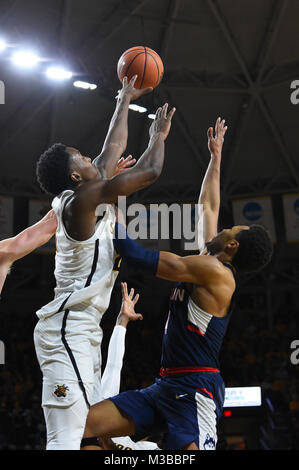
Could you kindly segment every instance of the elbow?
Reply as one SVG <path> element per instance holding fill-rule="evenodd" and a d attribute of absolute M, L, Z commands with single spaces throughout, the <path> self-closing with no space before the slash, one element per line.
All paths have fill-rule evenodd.
<path fill-rule="evenodd" d="M 151 184 L 155 182 L 159 177 L 161 173 L 161 168 L 153 167 L 151 167 L 148 171 L 147 177 L 149 180 L 149 184 Z"/>

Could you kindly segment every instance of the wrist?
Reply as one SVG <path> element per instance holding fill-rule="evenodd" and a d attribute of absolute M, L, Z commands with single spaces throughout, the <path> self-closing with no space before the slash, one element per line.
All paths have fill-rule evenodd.
<path fill-rule="evenodd" d="M 119 326 L 122 326 L 126 328 L 129 322 L 129 319 L 123 315 L 121 315 L 121 316 L 118 323 Z"/>
<path fill-rule="evenodd" d="M 120 94 L 118 98 L 118 103 L 121 103 L 130 104 L 131 98 L 128 94 L 124 93 L 122 94 Z"/>
<path fill-rule="evenodd" d="M 151 145 L 157 141 L 160 140 L 165 140 L 165 136 L 163 132 L 159 131 L 151 134 L 150 137 L 149 144 Z"/>
<path fill-rule="evenodd" d="M 212 161 L 216 163 L 219 163 L 220 165 L 221 159 L 221 152 L 211 152 L 210 156 Z"/>

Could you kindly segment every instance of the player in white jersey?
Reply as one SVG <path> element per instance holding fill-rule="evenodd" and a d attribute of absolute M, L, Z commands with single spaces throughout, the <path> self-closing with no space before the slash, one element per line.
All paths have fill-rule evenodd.
<path fill-rule="evenodd" d="M 14 237 L 6 239 L 0 241 L 0 295 L 6 279 L 14 262 L 24 257 L 48 242 L 56 232 L 57 226 L 57 219 L 54 210 L 52 209 L 40 220 L 33 225 L 25 229 Z M 118 163 L 113 176 L 122 172 L 134 164 L 136 161 L 131 155 L 126 158 L 121 158 Z M 76 298 L 71 300 L 76 304 Z"/>
<path fill-rule="evenodd" d="M 169 132 L 174 109 L 167 113 L 168 105 L 159 108 L 149 131 L 150 136 L 147 148 L 134 167 L 112 177 L 117 164 L 127 145 L 129 103 L 152 89 L 138 90 L 134 88 L 136 76 L 128 83 L 126 77 L 118 95 L 116 107 L 101 154 L 93 161 L 75 149 L 62 144 L 55 144 L 42 155 L 37 165 L 37 177 L 42 189 L 56 196 L 52 204 L 58 220 L 56 264 L 55 270 L 56 284 L 54 300 L 37 312 L 39 319 L 34 336 L 36 351 L 43 376 L 42 404 L 47 428 L 47 449 L 79 450 L 89 406 L 98 399 L 101 370 L 101 347 L 102 333 L 99 323 L 109 304 L 111 292 L 119 269 L 119 260 L 113 246 L 115 215 L 112 204 L 117 202 L 118 196 L 126 196 L 151 184 L 160 176 L 164 161 L 164 144 Z"/>

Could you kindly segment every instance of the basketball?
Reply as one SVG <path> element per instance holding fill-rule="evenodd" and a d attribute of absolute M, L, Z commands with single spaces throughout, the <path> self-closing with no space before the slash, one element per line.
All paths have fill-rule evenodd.
<path fill-rule="evenodd" d="M 121 83 L 126 75 L 129 81 L 134 75 L 138 75 L 137 79 L 134 86 L 137 89 L 142 89 L 150 87 L 154 88 L 158 86 L 162 79 L 164 71 L 163 63 L 159 55 L 153 50 L 148 47 L 142 46 L 137 46 L 129 49 L 124 52 L 119 59 L 117 67 L 117 73 Z"/>

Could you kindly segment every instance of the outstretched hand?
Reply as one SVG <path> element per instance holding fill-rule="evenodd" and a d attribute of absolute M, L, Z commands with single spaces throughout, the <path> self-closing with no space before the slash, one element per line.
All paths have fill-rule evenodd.
<path fill-rule="evenodd" d="M 214 134 L 214 130 L 211 126 L 208 130 L 208 147 L 211 154 L 212 155 L 216 156 L 220 156 L 222 151 L 222 147 L 224 142 L 224 137 L 227 130 L 227 126 L 223 125 L 225 124 L 225 120 L 221 120 L 220 116 L 218 118 L 215 125 L 215 137 Z"/>
<path fill-rule="evenodd" d="M 122 300 L 121 315 L 119 324 L 125 326 L 130 321 L 142 320 L 143 318 L 141 314 L 136 313 L 134 309 L 137 302 L 139 298 L 139 293 L 134 298 L 134 291 L 133 287 L 130 291 L 130 295 L 128 293 L 126 281 L 121 283 L 122 291 Z"/>
<path fill-rule="evenodd" d="M 156 113 L 155 118 L 150 128 L 149 132 L 151 137 L 156 134 L 160 132 L 163 136 L 165 141 L 169 133 L 173 116 L 176 110 L 176 108 L 172 108 L 167 114 L 168 108 L 168 103 L 164 103 L 163 107 L 159 107 Z"/>
<path fill-rule="evenodd" d="M 152 87 L 148 87 L 143 89 L 138 89 L 134 88 L 134 85 L 137 79 L 137 75 L 134 75 L 129 82 L 126 76 L 123 79 L 122 85 L 123 85 L 121 90 L 118 90 L 118 95 L 117 93 L 116 99 L 120 99 L 125 96 L 126 96 L 132 101 L 136 100 L 142 96 L 151 92 L 153 89 Z"/>

